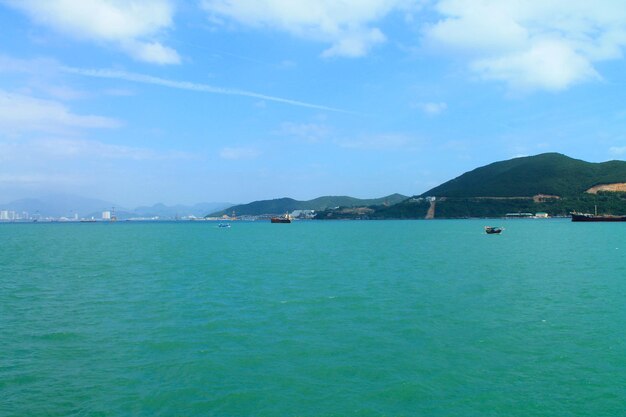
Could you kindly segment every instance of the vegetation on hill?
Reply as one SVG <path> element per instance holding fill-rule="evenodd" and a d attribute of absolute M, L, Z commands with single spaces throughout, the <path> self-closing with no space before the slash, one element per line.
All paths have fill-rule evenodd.
<path fill-rule="evenodd" d="M 453 197 L 503 197 L 532 196 L 539 194 L 557 195 L 562 197 L 578 195 L 595 185 L 622 182 L 626 182 L 626 161 L 612 161 L 601 163 L 592 163 L 574 159 L 558 153 L 546 153 L 535 156 L 516 158 L 510 160 L 497 162 L 475 169 L 426 192 L 422 196 Z"/>
<path fill-rule="evenodd" d="M 239 216 L 246 215 L 254 216 L 263 215 L 275 215 L 296 210 L 312 210 L 321 211 L 334 208 L 343 207 L 371 206 L 386 205 L 393 205 L 408 198 L 399 194 L 393 194 L 385 197 L 374 199 L 361 199 L 345 196 L 326 196 L 306 201 L 300 201 L 289 198 L 282 198 L 278 199 L 257 201 L 247 204 L 233 206 L 227 209 L 210 214 L 209 216 L 221 216 L 226 214 L 231 215 L 233 211 Z"/>
<path fill-rule="evenodd" d="M 597 205 L 598 213 L 621 215 L 626 214 L 626 193 L 603 193 L 597 195 L 585 194 L 535 202 L 532 198 L 519 199 L 485 198 L 466 197 L 442 198 L 436 201 L 435 218 L 469 218 L 502 217 L 509 213 L 533 213 L 544 212 L 554 217 L 559 216 L 568 216 L 572 211 L 593 213 Z M 424 200 L 420 201 L 410 199 L 395 205 L 379 209 L 370 214 L 368 218 L 373 219 L 424 219 L 430 204 Z"/>
<path fill-rule="evenodd" d="M 574 159 L 558 153 L 547 153 L 534 156 L 518 158 L 493 163 L 473 170 L 430 190 L 425 193 L 390 206 L 369 207 L 369 210 L 325 210 L 315 218 L 322 219 L 362 218 L 367 219 L 424 219 L 432 203 L 424 197 L 436 197 L 434 208 L 434 218 L 502 217 L 509 213 L 530 213 L 545 212 L 552 216 L 566 216 L 573 211 L 593 213 L 596 205 L 601 214 L 626 214 L 626 193 L 601 191 L 597 195 L 584 193 L 591 187 L 602 184 L 626 183 L 626 161 L 613 161 L 601 163 L 592 163 Z M 532 198 L 542 194 L 543 198 Z"/>
<path fill-rule="evenodd" d="M 420 196 L 410 198 L 397 194 L 377 199 L 363 200 L 350 197 L 322 197 L 308 201 L 299 201 L 288 198 L 260 201 L 234 207 L 212 214 L 217 217 L 225 214 L 250 215 L 279 214 L 296 210 L 317 210 L 317 219 L 413 219 L 424 218 L 432 204 L 425 196 L 436 197 L 434 212 L 437 218 L 500 217 L 510 213 L 530 213 L 545 212 L 552 216 L 566 216 L 573 211 L 593 212 L 596 205 L 599 212 L 605 214 L 626 214 L 626 193 L 614 192 L 601 192 L 596 195 L 584 193 L 591 187 L 602 184 L 626 183 L 626 161 L 612 161 L 601 163 L 592 163 L 574 159 L 558 153 L 546 153 L 538 155 L 497 162 L 475 169 L 428 191 Z M 532 199 L 538 195 L 555 196 Z"/>

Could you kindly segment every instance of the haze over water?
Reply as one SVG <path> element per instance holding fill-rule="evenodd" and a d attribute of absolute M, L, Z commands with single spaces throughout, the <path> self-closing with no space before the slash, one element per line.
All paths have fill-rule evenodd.
<path fill-rule="evenodd" d="M 230 230 L 209 222 L 84 224 L 0 224 L 2 251 L 0 258 L 0 416 L 137 415 L 250 416 L 623 416 L 626 397 L 625 278 L 626 224 L 573 224 L 566 220 L 448 221 L 295 222 L 289 225 L 235 222 Z M 482 230 L 486 224 L 505 226 L 503 235 L 487 236 Z"/>

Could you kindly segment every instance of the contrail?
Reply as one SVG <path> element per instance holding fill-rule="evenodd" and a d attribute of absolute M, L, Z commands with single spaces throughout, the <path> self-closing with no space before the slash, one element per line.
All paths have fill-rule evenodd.
<path fill-rule="evenodd" d="M 355 114 L 353 112 L 336 108 L 320 105 L 289 99 L 242 90 L 217 87 L 209 85 L 182 81 L 171 80 L 148 75 L 129 72 L 104 69 L 87 69 L 64 66 L 60 68 L 65 72 L 90 77 L 105 78 L 122 80 L 146 84 L 158 85 L 171 88 L 225 95 L 233 95 L 249 97 L 291 105 L 335 112 Z"/>

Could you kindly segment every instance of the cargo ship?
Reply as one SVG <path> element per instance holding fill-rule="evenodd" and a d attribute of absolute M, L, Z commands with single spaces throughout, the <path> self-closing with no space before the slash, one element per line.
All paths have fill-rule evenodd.
<path fill-rule="evenodd" d="M 290 223 L 292 222 L 291 217 L 287 212 L 284 216 L 280 217 L 272 217 L 271 219 L 271 223 Z"/>
<path fill-rule="evenodd" d="M 626 215 L 621 216 L 611 215 L 600 215 L 584 213 L 576 213 L 571 213 L 572 222 L 619 222 L 626 221 Z"/>
<path fill-rule="evenodd" d="M 572 222 L 619 222 L 626 221 L 626 215 L 598 215 L 596 206 L 594 214 L 574 212 L 571 213 Z"/>

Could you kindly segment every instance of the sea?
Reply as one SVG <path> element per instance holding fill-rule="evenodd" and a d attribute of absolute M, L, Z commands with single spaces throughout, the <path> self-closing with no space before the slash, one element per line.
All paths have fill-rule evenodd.
<path fill-rule="evenodd" d="M 301 221 L 286 225 L 263 222 L 231 222 L 232 228 L 219 228 L 215 222 L 153 222 L 0 224 L 0 416 L 135 416 L 311 417 L 377 416 L 542 416 L 626 416 L 626 223 L 572 223 L 566 219 L 482 220 L 382 221 Z M 501 235 L 484 234 L 486 225 L 505 227 Z"/>

